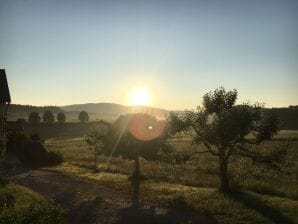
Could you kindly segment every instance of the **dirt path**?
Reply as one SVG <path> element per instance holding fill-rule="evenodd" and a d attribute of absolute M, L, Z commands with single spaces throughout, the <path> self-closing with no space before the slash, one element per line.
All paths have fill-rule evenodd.
<path fill-rule="evenodd" d="M 67 219 L 69 223 L 87 223 L 160 223 L 215 223 L 217 222 L 207 217 L 175 211 L 163 210 L 148 206 L 137 207 L 132 205 L 130 196 L 116 191 L 98 184 L 60 173 L 37 169 L 32 169 L 32 170 L 24 168 L 18 172 L 12 171 L 5 172 L 12 180 L 37 192 L 52 200 L 63 207 L 67 213 Z"/>

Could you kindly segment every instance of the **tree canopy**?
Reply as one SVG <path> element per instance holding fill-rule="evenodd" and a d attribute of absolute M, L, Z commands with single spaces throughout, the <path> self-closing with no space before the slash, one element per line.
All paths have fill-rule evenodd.
<path fill-rule="evenodd" d="M 39 124 L 41 119 L 38 112 L 32 112 L 29 114 L 28 121 L 30 124 Z"/>
<path fill-rule="evenodd" d="M 57 121 L 60 123 L 64 123 L 66 121 L 66 117 L 64 113 L 63 112 L 59 112 L 57 115 Z"/>
<path fill-rule="evenodd" d="M 85 111 L 81 111 L 79 114 L 78 119 L 81 121 L 79 122 L 85 123 L 89 121 L 89 116 L 87 112 Z"/>
<path fill-rule="evenodd" d="M 203 145 L 204 150 L 195 153 L 209 153 L 218 157 L 219 164 L 220 190 L 224 192 L 229 191 L 228 161 L 231 156 L 249 157 L 255 161 L 263 164 L 275 169 L 279 169 L 282 155 L 285 153 L 283 148 L 273 151 L 269 154 L 265 155 L 256 149 L 256 147 L 250 147 L 253 145 L 258 145 L 262 142 L 271 139 L 278 130 L 278 123 L 277 119 L 265 110 L 262 104 L 251 104 L 247 103 L 240 105 L 236 105 L 237 95 L 238 95 L 236 90 L 227 91 L 221 87 L 213 91 L 208 93 L 203 96 L 203 100 L 202 107 L 198 107 L 197 111 L 187 111 L 182 114 L 171 113 L 169 120 L 172 127 L 172 132 L 177 132 L 191 130 L 195 133 L 194 142 Z"/>
<path fill-rule="evenodd" d="M 154 160 L 159 159 L 159 154 L 165 152 L 170 149 L 169 143 L 167 144 L 166 140 L 169 136 L 166 130 L 166 123 L 157 121 L 155 117 L 150 115 L 144 114 L 130 114 L 126 115 L 121 115 L 110 127 L 108 131 L 103 140 L 104 148 L 104 153 L 108 155 L 118 156 L 119 154 L 125 158 L 131 159 L 135 161 L 135 167 L 134 176 L 139 177 L 140 173 L 139 157 L 142 157 L 148 160 Z"/>
<path fill-rule="evenodd" d="M 53 113 L 49 111 L 45 111 L 43 117 L 43 122 L 49 124 L 50 124 L 54 123 L 55 119 Z"/>

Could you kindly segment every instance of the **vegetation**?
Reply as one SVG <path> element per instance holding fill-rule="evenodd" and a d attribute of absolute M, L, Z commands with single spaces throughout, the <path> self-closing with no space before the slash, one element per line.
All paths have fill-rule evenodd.
<path fill-rule="evenodd" d="M 64 113 L 63 112 L 59 112 L 57 115 L 57 120 L 60 124 L 65 123 L 66 119 L 66 117 Z"/>
<path fill-rule="evenodd" d="M 85 111 L 81 111 L 79 114 L 78 118 L 81 123 L 85 123 L 89 121 L 89 116 L 87 112 Z"/>
<path fill-rule="evenodd" d="M 29 114 L 28 121 L 29 123 L 33 125 L 39 124 L 41 119 L 38 112 L 32 112 Z"/>
<path fill-rule="evenodd" d="M 15 136 L 9 136 L 8 146 L 17 146 L 19 158 L 26 163 L 47 165 L 64 163 L 50 169 L 87 179 L 126 193 L 136 192 L 144 201 L 160 206 L 187 212 L 193 212 L 210 216 L 221 223 L 293 223 L 297 221 L 298 205 L 297 146 L 298 132 L 292 131 L 283 131 L 278 133 L 276 118 L 259 104 L 251 104 L 235 105 L 237 94 L 236 90 L 228 91 L 220 88 L 203 96 L 203 105 L 195 111 L 187 111 L 183 113 L 171 113 L 167 123 L 157 121 L 155 117 L 143 114 L 127 115 L 122 115 L 112 124 L 101 121 L 87 123 L 89 115 L 76 124 L 60 124 L 32 126 L 32 130 L 36 131 L 43 127 L 46 131 L 45 136 L 59 136 L 59 139 L 47 139 L 44 147 L 41 143 L 40 138 L 29 138 L 25 135 Z M 0 198 L 1 204 L 8 211 L 15 203 L 14 195 L 8 194 Z M 68 137 L 79 137 L 92 127 L 85 138 L 72 138 L 62 139 L 63 133 L 67 133 Z M 48 158 L 42 161 L 36 161 L 34 157 Z M 43 213 L 43 209 L 28 209 L 34 211 L 38 210 L 37 214 Z M 141 179 L 140 166 L 142 164 L 142 182 L 136 181 Z M 222 192 L 228 193 L 222 195 L 217 189 L 219 185 Z M 79 134 L 75 131 L 76 127 L 81 130 Z M 94 173 L 94 167 L 99 171 Z M 8 184 L 3 180 L 3 186 Z"/>
<path fill-rule="evenodd" d="M 85 140 L 89 147 L 88 147 L 90 150 L 94 158 L 94 168 L 96 171 L 98 164 L 98 156 L 99 156 L 103 153 L 104 141 L 104 137 L 105 139 L 108 126 L 106 127 L 105 127 L 102 126 L 95 129 L 93 129 L 89 131 Z"/>
<path fill-rule="evenodd" d="M 272 138 L 273 135 L 277 133 L 277 119 L 273 116 L 265 112 L 261 106 L 257 104 L 253 105 L 246 104 L 240 105 L 235 105 L 237 94 L 236 90 L 226 92 L 224 88 L 220 88 L 212 92 L 205 94 L 203 98 L 203 106 L 198 108 L 198 112 L 190 112 L 188 111 L 181 115 L 171 114 L 170 121 L 173 131 L 183 131 L 191 129 L 195 132 L 194 142 L 203 145 L 204 150 L 192 152 L 191 155 L 198 153 L 209 153 L 218 158 L 220 182 L 220 190 L 223 192 L 229 192 L 230 188 L 228 170 L 229 159 L 233 156 L 238 158 L 247 157 L 251 159 L 255 162 L 263 164 L 273 169 L 281 170 L 281 161 L 286 153 L 286 147 L 269 151 L 264 154 L 257 148 L 253 148 L 252 145 L 259 145 L 263 142 Z M 252 134 L 254 139 L 247 139 L 248 134 Z"/>
<path fill-rule="evenodd" d="M 113 124 L 107 127 L 107 131 L 101 135 L 100 140 L 104 146 L 103 150 L 106 155 L 113 156 L 118 156 L 120 155 L 126 158 L 134 160 L 135 166 L 134 171 L 132 176 L 137 179 L 140 178 L 140 157 L 146 158 L 148 160 L 158 160 L 160 154 L 169 151 L 169 146 L 166 141 L 169 136 L 168 136 L 166 131 L 164 131 L 165 126 L 163 126 L 164 122 L 158 122 L 155 117 L 145 114 L 133 114 L 131 115 L 123 115 L 118 118 Z"/>
<path fill-rule="evenodd" d="M 19 160 L 26 164 L 33 166 L 42 166 L 55 165 L 59 164 L 63 162 L 63 156 L 61 153 L 53 151 L 48 151 L 41 142 L 39 136 L 35 134 L 30 138 L 24 133 L 16 133 L 12 132 L 7 136 L 8 138 L 7 147 L 8 151 L 15 153 Z"/>
<path fill-rule="evenodd" d="M 64 217 L 64 211 L 60 208 L 55 206 L 50 202 L 46 201 L 42 196 L 24 187 L 11 183 L 7 183 L 4 185 L 0 185 L 0 224 L 9 224 L 7 223 L 19 224 L 28 223 L 33 224 L 44 223 L 46 224 L 55 223 L 59 224 L 66 223 Z"/>
<path fill-rule="evenodd" d="M 49 111 L 45 111 L 43 117 L 43 122 L 47 124 L 51 124 L 54 123 L 55 119 L 53 114 Z"/>
<path fill-rule="evenodd" d="M 297 200 L 290 199 L 286 197 L 268 194 L 263 194 L 243 190 L 243 193 L 237 193 L 226 195 L 220 193 L 214 188 L 206 187 L 196 187 L 175 183 L 168 182 L 162 179 L 151 179 L 143 180 L 140 186 L 140 198 L 145 201 L 159 206 L 172 208 L 177 210 L 188 211 L 192 211 L 198 214 L 202 214 L 214 219 L 216 224 L 216 222 L 225 224 L 234 223 L 294 223 L 297 218 L 298 204 Z M 53 170 L 80 177 L 117 190 L 128 194 L 134 189 L 129 179 L 127 174 L 121 174 L 116 170 L 112 171 L 112 167 L 117 165 L 122 166 L 124 171 L 126 163 L 122 165 L 118 159 L 117 161 L 111 161 L 110 170 L 105 172 L 95 173 L 83 167 L 74 166 L 72 163 L 65 163 L 60 166 L 52 168 Z M 191 179 L 192 173 L 187 173 L 186 175 Z M 160 170 L 161 166 L 154 170 Z M 155 165 L 152 164 L 151 169 Z"/>

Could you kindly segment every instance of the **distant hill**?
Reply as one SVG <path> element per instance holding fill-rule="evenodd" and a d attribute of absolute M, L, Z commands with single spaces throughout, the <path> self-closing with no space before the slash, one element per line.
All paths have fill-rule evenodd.
<path fill-rule="evenodd" d="M 60 108 L 65 111 L 68 112 L 81 111 L 83 110 L 88 112 L 89 113 L 93 113 L 111 115 L 117 115 L 129 113 L 149 113 L 155 116 L 160 119 L 164 119 L 169 113 L 169 111 L 164 109 L 146 106 L 125 106 L 120 104 L 108 103 L 89 103 L 85 104 L 81 104 L 69 105 L 61 107 Z"/>
<path fill-rule="evenodd" d="M 10 104 L 8 111 L 8 120 L 16 120 L 19 118 L 23 118 L 28 119 L 28 115 L 32 112 L 35 111 L 39 113 L 41 117 L 46 110 L 51 111 L 55 115 L 60 112 L 64 112 L 66 116 L 67 121 L 78 122 L 78 115 L 80 111 L 84 110 L 89 113 L 90 121 L 94 121 L 103 119 L 111 122 L 118 118 L 119 114 L 134 113 L 149 113 L 155 116 L 159 119 L 164 119 L 168 115 L 170 111 L 165 109 L 146 106 L 127 106 L 119 104 L 111 103 L 87 103 L 85 104 L 77 104 L 64 106 L 60 107 L 54 106 L 38 106 L 24 105 Z M 287 129 L 298 130 L 298 106 L 290 106 L 286 108 L 266 108 L 277 116 L 280 122 L 280 129 Z M 177 112 L 182 112 L 180 111 L 174 111 Z"/>

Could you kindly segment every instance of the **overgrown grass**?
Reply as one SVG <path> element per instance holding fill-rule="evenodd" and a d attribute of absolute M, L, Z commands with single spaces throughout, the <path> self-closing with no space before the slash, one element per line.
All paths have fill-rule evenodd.
<path fill-rule="evenodd" d="M 286 197 L 298 200 L 298 177 L 297 173 L 298 167 L 298 142 L 293 140 L 290 144 L 288 157 L 286 158 L 287 164 L 284 165 L 285 169 L 290 175 L 283 174 L 257 165 L 251 161 L 246 159 L 232 159 L 229 166 L 232 187 L 237 189 L 250 190 L 258 193 Z M 189 162 L 180 164 L 170 164 L 158 161 L 151 161 L 141 160 L 141 171 L 143 175 L 150 179 L 166 181 L 170 183 L 174 183 L 197 187 L 217 187 L 219 183 L 218 176 L 218 164 L 216 158 L 208 154 L 202 154 Z M 93 160 L 87 145 L 81 137 L 74 139 L 54 139 L 46 141 L 46 148 L 53 150 L 63 154 L 65 161 L 81 168 L 93 169 Z M 118 158 L 112 157 L 100 156 L 98 170 L 101 171 L 129 175 L 133 172 L 133 162 L 119 157 Z M 172 142 L 173 145 L 176 150 L 186 150 L 191 146 L 190 142 Z M 271 141 L 262 146 L 263 148 L 277 147 L 284 143 L 281 141 Z"/>
<path fill-rule="evenodd" d="M 141 182 L 139 190 L 140 199 L 147 203 L 154 204 L 158 207 L 167 207 L 179 210 L 190 210 L 200 214 L 206 215 L 215 219 L 220 223 L 295 223 L 298 221 L 297 217 L 298 211 L 298 201 L 276 196 L 259 194 L 248 191 L 244 191 L 241 193 L 235 193 L 231 195 L 224 195 L 218 192 L 216 188 L 204 187 L 192 187 L 180 184 L 176 184 L 158 180 L 147 179 Z M 70 163 L 65 163 L 52 169 L 92 181 L 115 189 L 124 193 L 132 193 L 134 188 L 132 184 L 129 180 L 129 175 L 109 172 L 103 172 L 95 173 L 88 169 L 76 166 Z"/>
<path fill-rule="evenodd" d="M 60 224 L 61 223 L 65 223 L 63 210 L 55 205 L 48 201 L 40 195 L 30 190 L 29 189 L 13 183 L 9 183 L 4 185 L 0 186 L 0 224 L 17 224 L 28 223 L 32 224 L 43 223 L 47 224 L 54 223 Z"/>
<path fill-rule="evenodd" d="M 218 182 L 218 167 L 217 158 L 207 154 L 201 154 L 189 162 L 178 164 L 170 164 L 159 161 L 147 161 L 141 158 L 141 173 L 147 178 L 141 182 L 139 193 L 142 200 L 158 206 L 173 207 L 180 210 L 193 210 L 197 213 L 211 216 L 220 223 L 298 223 L 298 178 L 297 174 L 298 166 L 298 141 L 291 141 L 288 154 L 284 165 L 285 171 L 291 173 L 291 175 L 282 174 L 260 166 L 247 159 L 232 159 L 229 166 L 232 187 L 239 192 L 229 195 L 224 195 L 217 192 Z M 129 177 L 132 173 L 134 165 L 132 161 L 120 158 L 100 156 L 98 169 L 94 173 L 93 159 L 83 138 L 74 139 L 50 139 L 46 141 L 46 147 L 51 150 L 55 150 L 62 153 L 66 162 L 52 169 L 99 183 L 125 193 L 133 193 L 134 189 Z M 272 147 L 278 147 L 284 144 L 285 133 L 284 131 L 282 139 L 268 142 L 261 146 L 260 150 L 266 150 Z M 175 150 L 187 150 L 192 146 L 190 142 L 184 140 L 171 142 Z"/>

